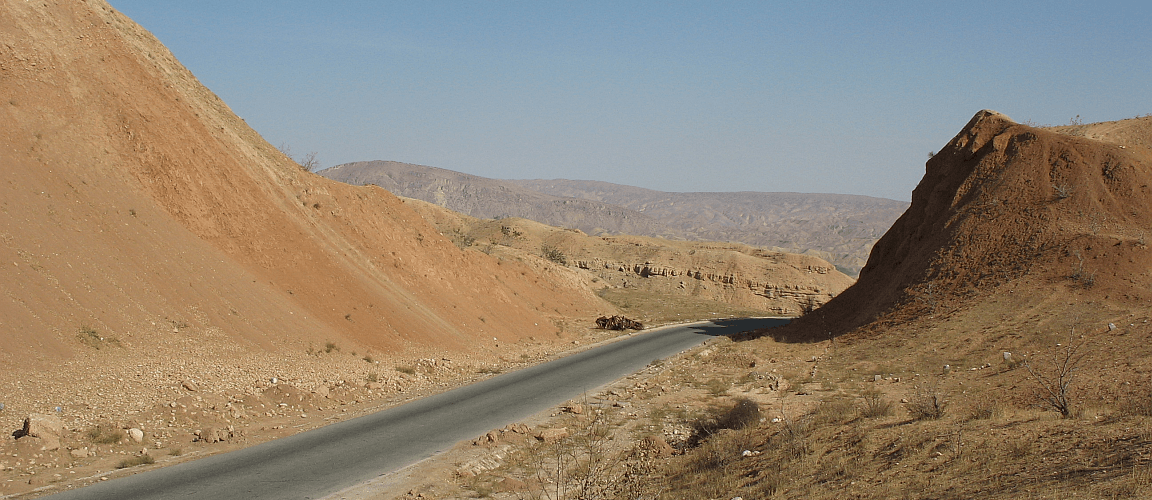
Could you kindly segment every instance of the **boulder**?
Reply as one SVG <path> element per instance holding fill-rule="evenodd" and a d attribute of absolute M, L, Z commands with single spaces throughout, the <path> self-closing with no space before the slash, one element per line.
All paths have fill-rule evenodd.
<path fill-rule="evenodd" d="M 520 434 L 527 435 L 531 433 L 531 429 L 528 425 L 521 423 L 513 423 L 515 424 L 510 424 L 505 427 L 506 431 L 515 433 Z"/>
<path fill-rule="evenodd" d="M 569 436 L 567 428 L 556 428 L 552 429 L 545 429 L 540 431 L 535 437 L 547 444 L 552 444 L 560 441 Z"/>
<path fill-rule="evenodd" d="M 225 427 L 209 427 L 203 430 L 197 430 L 193 433 L 195 437 L 194 441 L 209 443 L 226 442 L 230 441 L 233 437 L 238 437 L 239 433 L 231 426 Z"/>
<path fill-rule="evenodd" d="M 129 436 L 133 442 L 139 443 L 143 441 L 144 435 L 143 431 L 138 428 L 131 428 L 127 430 L 128 437 Z"/>
<path fill-rule="evenodd" d="M 33 413 L 28 415 L 25 419 L 23 425 L 23 430 L 19 433 L 23 436 L 28 436 L 42 438 L 49 436 L 58 438 L 61 434 L 63 429 L 63 423 L 57 416 L 51 415 Z"/>

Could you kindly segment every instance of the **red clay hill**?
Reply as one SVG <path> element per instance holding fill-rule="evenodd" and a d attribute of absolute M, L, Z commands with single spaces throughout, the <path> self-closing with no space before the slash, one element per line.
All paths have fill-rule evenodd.
<path fill-rule="evenodd" d="M 1009 282 L 1026 283 L 1029 289 L 1089 290 L 1094 298 L 1131 304 L 1145 303 L 1150 297 L 1152 254 L 1147 245 L 1152 233 L 1152 118 L 1146 117 L 1114 122 L 1070 127 L 1038 128 L 1020 124 L 995 111 L 981 111 L 938 153 L 927 162 L 925 175 L 913 193 L 911 206 L 874 247 L 857 283 L 812 315 L 798 320 L 783 333 L 786 337 L 820 339 L 851 332 L 863 336 L 887 326 L 960 308 L 971 298 L 988 295 Z"/>
<path fill-rule="evenodd" d="M 153 36 L 102 1 L 34 2 L 0 1 L 0 231 L 0 363 L 4 393 L 35 391 L 36 374 L 57 369 L 65 360 L 98 359 L 118 350 L 97 348 L 113 344 L 144 356 L 157 355 L 160 344 L 181 345 L 186 358 L 204 354 L 207 344 L 234 346 L 239 360 L 251 352 L 300 351 L 315 343 L 389 352 L 491 350 L 493 341 L 510 342 L 530 336 L 556 339 L 553 317 L 592 317 L 613 310 L 587 290 L 558 288 L 519 264 L 459 249 L 388 192 L 376 187 L 353 187 L 308 173 L 266 142 L 180 64 Z"/>

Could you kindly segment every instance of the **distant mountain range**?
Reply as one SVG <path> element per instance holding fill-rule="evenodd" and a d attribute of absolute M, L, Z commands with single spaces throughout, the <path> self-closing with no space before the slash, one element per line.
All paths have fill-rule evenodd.
<path fill-rule="evenodd" d="M 325 177 L 355 185 L 375 184 L 400 196 L 427 201 L 478 218 L 522 217 L 555 226 L 579 229 L 589 234 L 628 234 L 676 239 L 738 242 L 771 249 L 813 255 L 825 259 L 850 276 L 856 276 L 866 262 L 871 247 L 909 206 L 906 202 L 857 195 L 747 192 L 708 192 L 672 193 L 596 181 L 564 180 L 496 180 L 433 167 L 386 161 L 369 161 L 339 165 L 317 172 Z"/>

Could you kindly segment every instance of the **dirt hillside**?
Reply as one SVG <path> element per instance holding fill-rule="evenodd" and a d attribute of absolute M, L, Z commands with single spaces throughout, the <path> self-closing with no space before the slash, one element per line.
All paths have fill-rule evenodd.
<path fill-rule="evenodd" d="M 5 0 L 0 9 L 0 176 L 0 365 L 0 394 L 32 395 L 48 408 L 74 400 L 33 382 L 69 363 L 105 365 L 118 356 L 191 359 L 233 350 L 209 366 L 161 376 L 220 378 L 219 367 L 243 362 L 254 353 L 301 353 L 318 343 L 332 342 L 349 349 L 413 356 L 428 352 L 494 353 L 494 341 L 513 342 L 531 336 L 556 339 L 553 317 L 593 317 L 608 307 L 589 290 L 558 287 L 520 265 L 457 248 L 391 194 L 377 187 L 353 187 L 307 173 L 262 139 L 189 72 L 153 36 L 103 2 L 29 2 Z M 7 396 L 9 412 L 20 407 Z"/>
<path fill-rule="evenodd" d="M 798 322 L 792 329 L 798 335 L 837 335 L 865 325 L 879 327 L 963 306 L 973 298 L 988 295 L 1006 283 L 1023 280 L 1048 293 L 1063 287 L 1090 289 L 1095 298 L 1141 304 L 1150 298 L 1152 255 L 1146 243 L 1152 222 L 1152 151 L 1149 147 L 1149 117 L 1074 128 L 1081 137 L 1065 134 L 1067 127 L 1040 129 L 1016 123 L 1002 114 L 982 110 L 937 154 L 927 162 L 925 176 L 914 191 L 910 208 L 877 243 L 857 283 L 814 316 Z"/>
<path fill-rule="evenodd" d="M 651 320 L 657 311 L 639 311 L 638 302 L 664 302 L 670 307 L 688 308 L 703 305 L 724 305 L 729 315 L 752 316 L 776 315 L 794 316 L 823 305 L 852 284 L 853 280 L 825 261 L 812 256 L 772 251 L 736 243 L 681 241 L 639 236 L 590 236 L 577 229 L 562 229 L 521 218 L 479 219 L 454 212 L 434 204 L 414 199 L 404 199 L 407 203 L 460 246 L 467 247 L 501 258 L 525 262 L 553 281 L 580 288 L 589 288 L 626 310 L 637 309 L 638 319 Z M 697 317 L 685 310 L 680 318 Z"/>

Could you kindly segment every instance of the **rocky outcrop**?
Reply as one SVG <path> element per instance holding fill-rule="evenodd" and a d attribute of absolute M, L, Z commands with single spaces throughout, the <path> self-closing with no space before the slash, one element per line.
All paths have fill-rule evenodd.
<path fill-rule="evenodd" d="M 1147 252 L 1146 229 L 1152 226 L 1152 148 L 1152 118 L 1142 117 L 1123 121 L 1047 130 L 1017 123 L 998 112 L 984 110 L 979 113 L 944 147 L 926 163 L 925 175 L 914 191 L 910 208 L 876 244 L 858 282 L 820 310 L 820 319 L 795 321 L 785 333 L 799 337 L 860 329 L 860 333 L 883 331 L 883 327 L 962 308 L 1003 285 L 1025 281 L 1059 295 L 1090 288 L 1094 298 L 1132 301 L 1143 306 L 1152 296 L 1148 270 L 1152 265 L 1152 253 Z M 1086 139 L 1095 136 L 1108 141 Z"/>
<path fill-rule="evenodd" d="M 748 269 L 743 272 L 719 272 L 706 266 L 680 268 L 653 261 L 630 263 L 594 258 L 578 259 L 573 262 L 576 267 L 601 274 L 612 273 L 648 280 L 660 278 L 684 278 L 675 282 L 675 289 L 691 290 L 708 295 L 721 295 L 723 291 L 747 295 L 744 305 L 756 306 L 782 315 L 801 314 L 825 304 L 846 287 L 850 280 L 836 280 L 799 282 L 791 277 L 768 278 L 765 272 L 754 274 L 754 269 Z M 842 276 L 833 266 L 810 263 L 790 269 L 799 275 Z M 628 282 L 628 286 L 644 286 L 644 282 L 633 280 Z M 712 293 L 707 292 L 707 286 L 713 286 Z M 685 280 L 693 280 L 696 284 Z M 730 296 L 727 301 L 734 300 Z"/>

